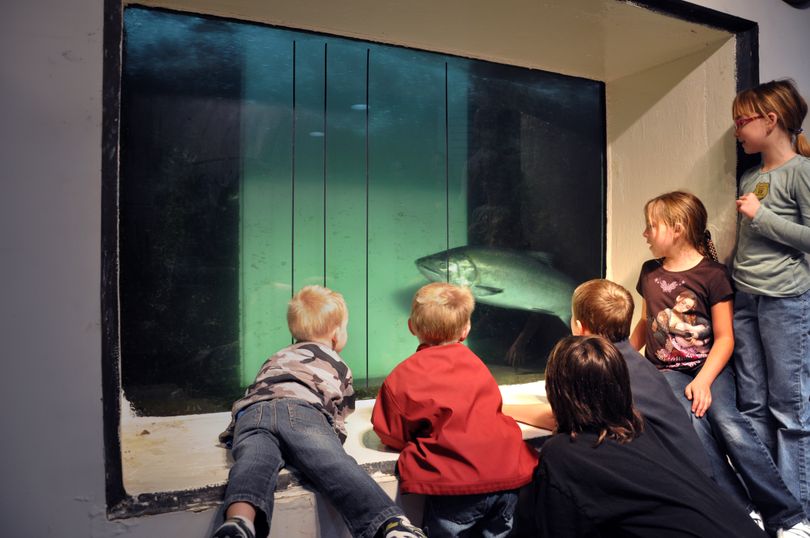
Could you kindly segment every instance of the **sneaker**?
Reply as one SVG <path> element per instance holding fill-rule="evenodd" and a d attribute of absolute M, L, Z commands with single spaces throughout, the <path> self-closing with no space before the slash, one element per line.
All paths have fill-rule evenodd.
<path fill-rule="evenodd" d="M 228 518 L 220 527 L 219 526 L 213 535 L 213 538 L 255 538 L 255 532 L 244 519 L 237 517 Z"/>
<path fill-rule="evenodd" d="M 382 536 L 385 538 L 427 538 L 424 532 L 419 528 L 411 524 L 411 522 L 404 516 L 399 516 L 389 520 L 382 525 Z"/>
<path fill-rule="evenodd" d="M 765 530 L 764 527 L 764 523 L 762 518 L 761 513 L 756 510 L 752 510 L 749 514 L 749 516 L 761 530 Z"/>
<path fill-rule="evenodd" d="M 785 528 L 777 530 L 776 538 L 810 538 L 810 522 L 805 520 L 789 528 Z"/>

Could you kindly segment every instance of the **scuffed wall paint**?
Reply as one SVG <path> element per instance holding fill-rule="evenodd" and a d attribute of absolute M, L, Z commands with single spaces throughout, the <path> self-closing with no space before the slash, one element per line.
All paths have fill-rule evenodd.
<path fill-rule="evenodd" d="M 810 9 L 799 9 L 792 7 L 782 0 L 690 0 L 690 2 L 757 22 L 759 26 L 760 70 L 760 80 L 765 81 L 780 78 L 789 77 L 794 79 L 805 96 L 810 95 L 810 56 L 806 52 L 810 43 Z M 810 117 L 804 123 L 805 129 L 810 129 Z"/>

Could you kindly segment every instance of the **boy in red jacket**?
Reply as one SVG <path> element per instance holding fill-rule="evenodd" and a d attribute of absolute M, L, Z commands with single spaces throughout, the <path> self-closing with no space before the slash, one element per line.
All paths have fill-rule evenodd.
<path fill-rule="evenodd" d="M 516 422 L 501 412 L 502 400 L 498 385 L 485 365 L 471 350 L 461 343 L 469 333 L 474 301 L 469 289 L 445 283 L 431 283 L 421 288 L 414 297 L 408 327 L 420 343 L 415 353 L 397 366 L 386 379 L 378 395 L 372 414 L 373 428 L 385 444 L 401 451 L 397 466 L 402 492 L 426 495 L 423 527 L 431 538 L 454 537 L 466 530 L 476 536 L 505 537 L 512 529 L 519 488 L 530 482 L 538 460 L 535 451 L 523 442 L 521 431 Z"/>

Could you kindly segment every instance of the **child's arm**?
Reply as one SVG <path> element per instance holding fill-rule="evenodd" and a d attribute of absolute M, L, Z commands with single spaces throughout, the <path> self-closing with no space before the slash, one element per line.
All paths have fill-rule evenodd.
<path fill-rule="evenodd" d="M 769 209 L 762 207 L 756 196 L 751 193 L 746 194 L 739 198 L 737 202 L 738 211 L 751 220 L 756 226 L 756 230 L 762 235 L 772 240 L 789 246 L 806 253 L 810 253 L 810 228 L 805 223 L 810 222 L 810 183 L 805 176 L 797 171 L 795 194 L 794 194 L 799 212 L 801 216 L 801 222 L 793 222 L 778 215 Z"/>
<path fill-rule="evenodd" d="M 546 430 L 554 430 L 556 427 L 556 421 L 550 405 L 543 403 L 521 404 L 509 404 L 503 403 L 502 410 L 503 413 L 510 416 L 517 421 Z"/>
<path fill-rule="evenodd" d="M 647 317 L 646 302 L 642 301 L 641 308 L 641 316 L 630 337 L 630 343 L 635 349 L 640 351 L 646 342 Z"/>
<path fill-rule="evenodd" d="M 692 401 L 692 411 L 696 417 L 702 417 L 711 405 L 712 401 L 710 386 L 729 361 L 734 347 L 733 324 L 733 307 L 731 299 L 712 305 L 711 312 L 714 341 L 706 361 L 692 382 L 684 390 L 685 396 Z"/>

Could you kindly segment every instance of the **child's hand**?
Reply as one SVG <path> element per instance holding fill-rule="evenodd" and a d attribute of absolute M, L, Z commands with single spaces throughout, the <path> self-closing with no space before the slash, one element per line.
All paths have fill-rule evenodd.
<path fill-rule="evenodd" d="M 751 192 L 740 197 L 736 202 L 738 212 L 742 214 L 749 219 L 753 219 L 761 204 L 758 198 Z"/>
<path fill-rule="evenodd" d="M 700 418 L 706 413 L 712 402 L 710 384 L 704 383 L 696 377 L 691 383 L 687 385 L 684 391 L 685 395 L 692 403 L 692 411 L 695 416 Z"/>

